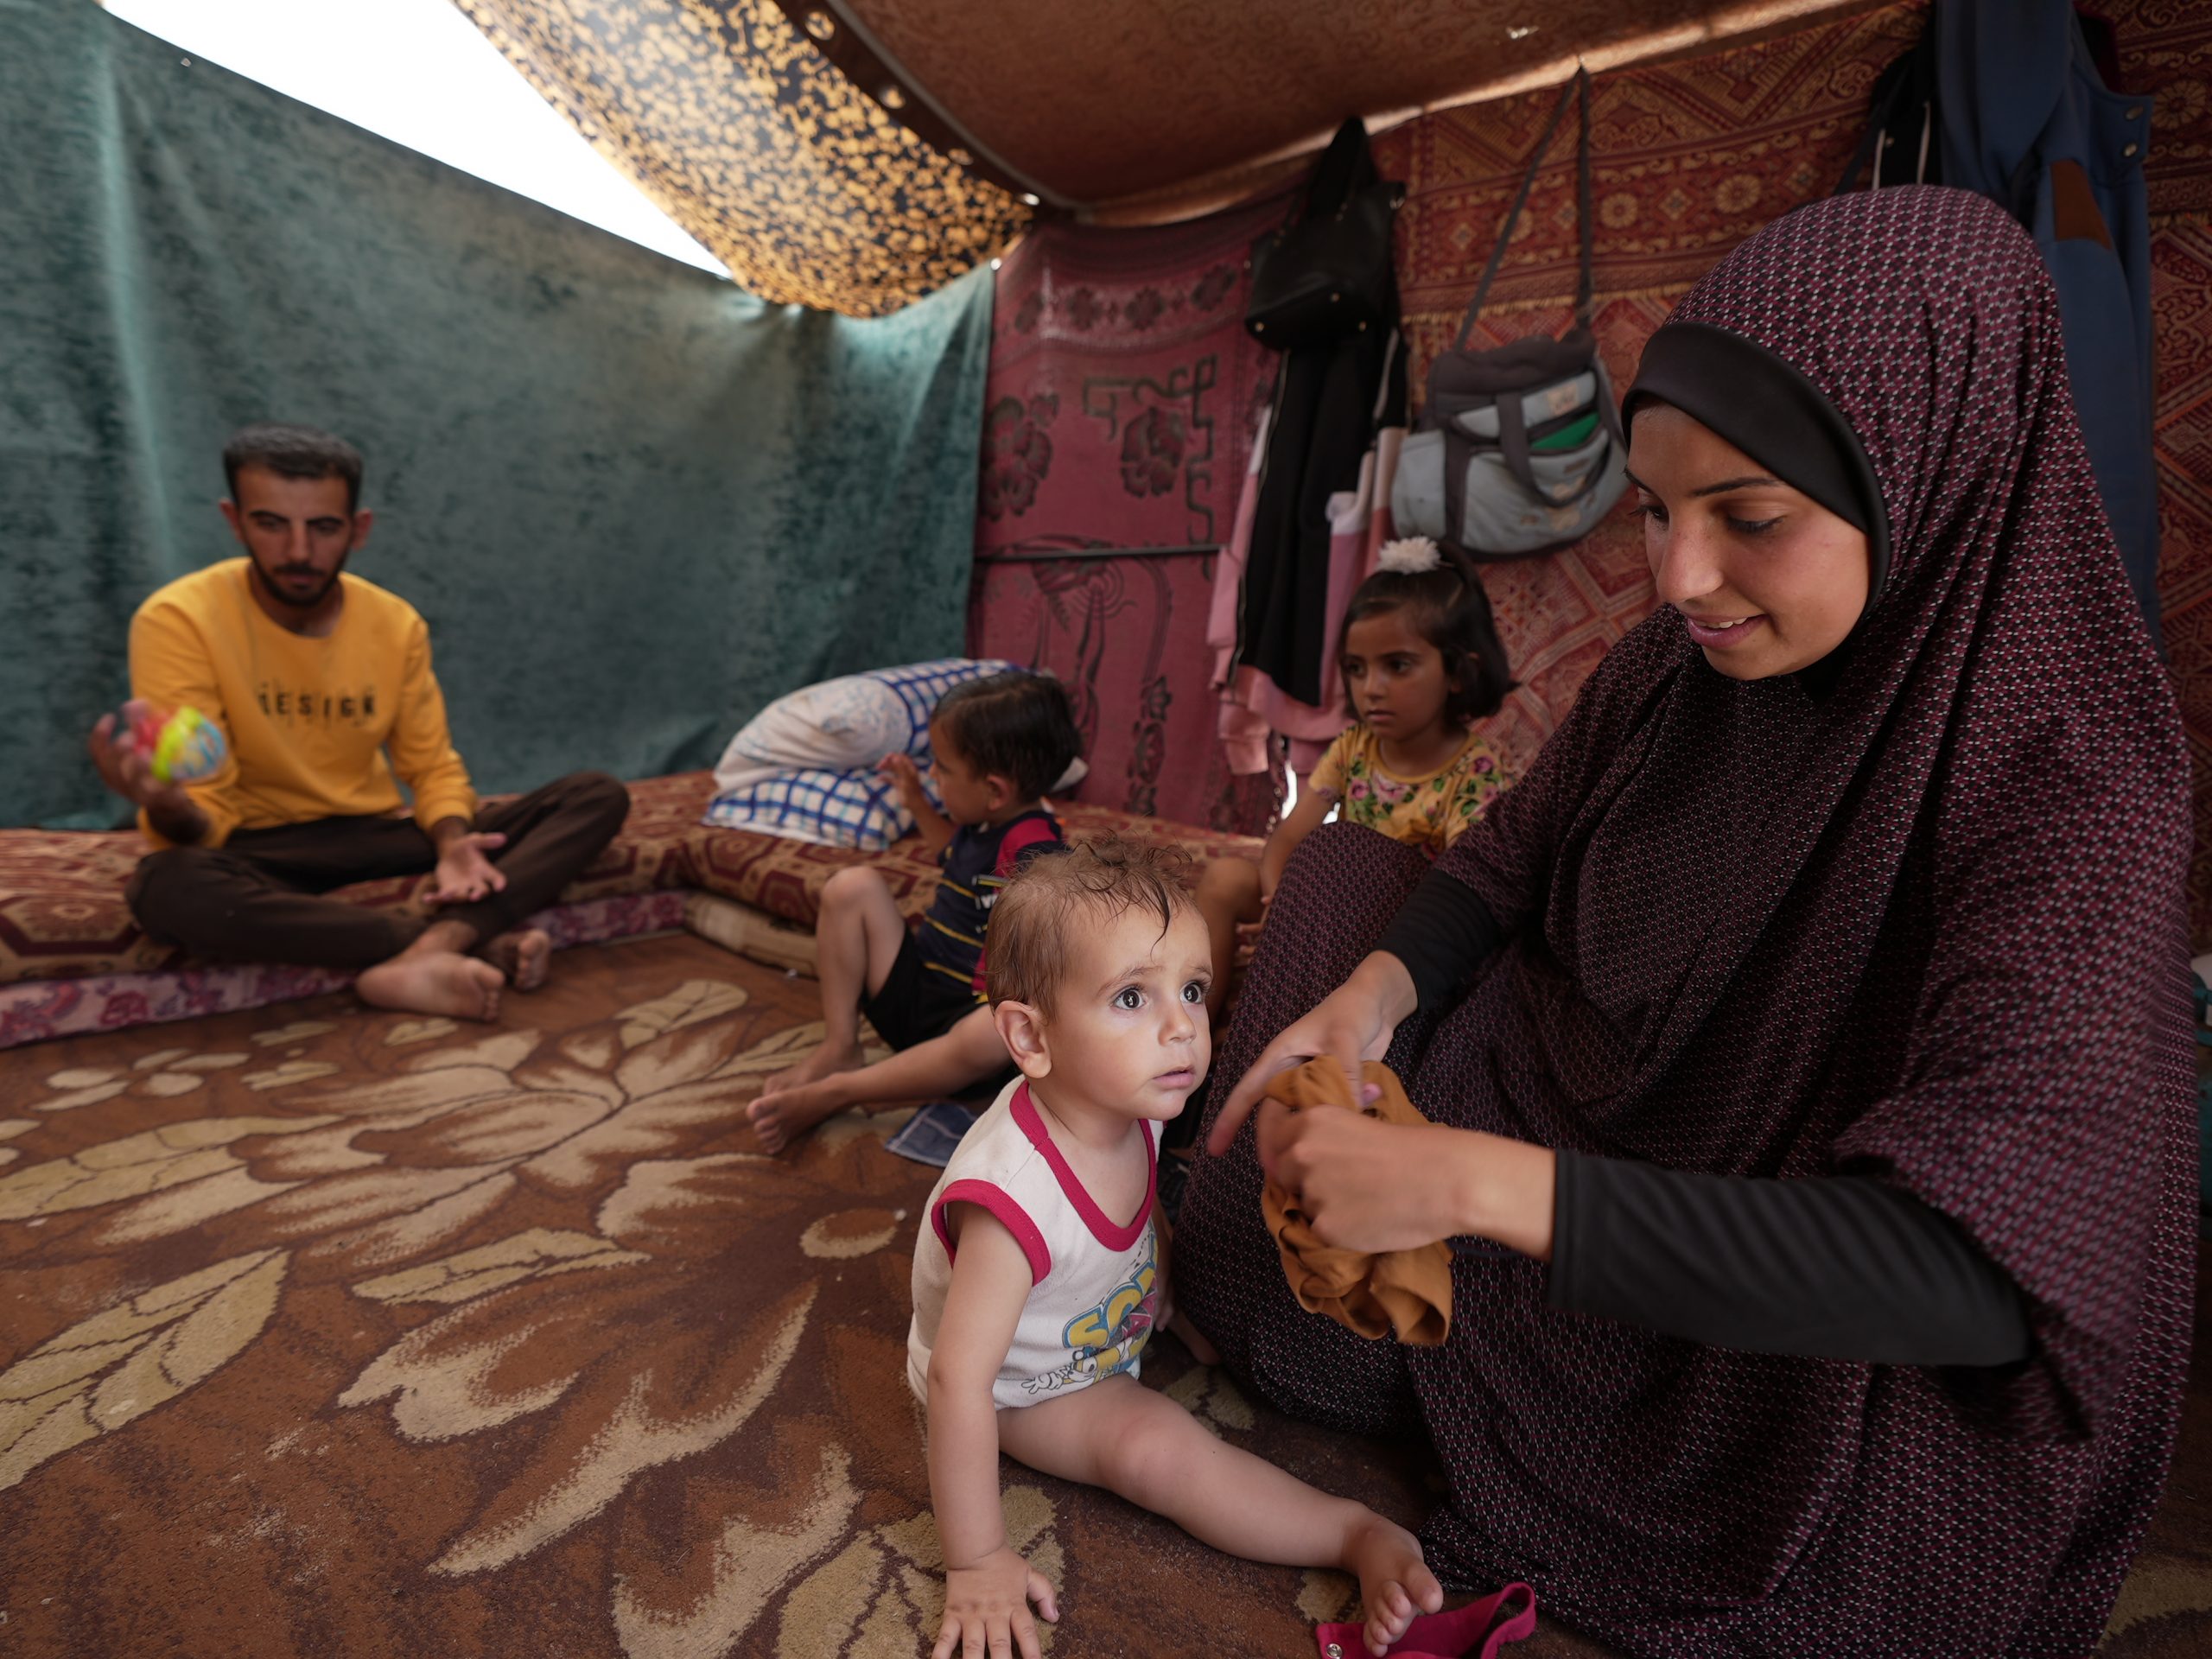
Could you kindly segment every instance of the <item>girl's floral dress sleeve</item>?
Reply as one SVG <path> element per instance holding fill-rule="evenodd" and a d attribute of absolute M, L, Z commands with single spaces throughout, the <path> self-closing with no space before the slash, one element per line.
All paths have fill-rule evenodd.
<path fill-rule="evenodd" d="M 1333 800 L 1342 800 L 1346 793 L 1348 763 L 1351 758 L 1352 741 L 1359 728 L 1356 726 L 1348 729 L 1332 742 L 1308 777 L 1306 786 L 1308 790 Z"/>

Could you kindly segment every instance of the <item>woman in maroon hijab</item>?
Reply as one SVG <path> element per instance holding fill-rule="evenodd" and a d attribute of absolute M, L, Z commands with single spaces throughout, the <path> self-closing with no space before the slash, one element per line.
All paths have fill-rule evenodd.
<path fill-rule="evenodd" d="M 1179 1296 L 1234 1366 L 1283 1408 L 1351 1428 L 1425 1430 L 1451 1484 L 1427 1538 L 1439 1573 L 1469 1585 L 1526 1577 L 1564 1618 L 1637 1654 L 2082 1654 L 2094 1646 L 2164 1479 L 2187 1363 L 2196 1206 L 2181 893 L 2190 836 L 2185 756 L 2175 702 L 2126 585 L 2072 412 L 2054 290 L 2028 237 L 1982 197 L 1928 188 L 1818 202 L 1767 226 L 1700 281 L 1649 343 L 1629 402 L 1633 472 L 1662 608 L 1611 652 L 1525 779 L 1433 868 L 1384 838 L 1344 828 L 1315 836 L 1285 876 L 1217 1073 L 1236 1079 L 1193 1173 L 1176 1243 Z M 1365 1342 L 1295 1306 L 1260 1217 L 1261 1166 L 1300 1194 L 1325 1240 L 1366 1250 L 1454 1241 L 1454 1320 L 1441 1349 Z M 1344 1110 L 1251 1109 L 1271 1075 L 1312 1055 L 1387 1058 L 1435 1127 L 1402 1128 Z"/>

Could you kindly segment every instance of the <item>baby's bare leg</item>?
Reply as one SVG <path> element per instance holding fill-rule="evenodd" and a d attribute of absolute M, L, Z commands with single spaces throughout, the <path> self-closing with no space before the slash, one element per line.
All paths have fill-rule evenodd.
<path fill-rule="evenodd" d="M 802 1061 L 770 1077 L 747 1111 L 768 1152 L 777 1151 L 790 1136 L 767 1101 L 777 1093 L 842 1071 L 858 1069 L 864 1062 L 857 1033 L 861 997 L 880 991 L 905 939 L 905 925 L 887 883 L 877 872 L 862 865 L 842 870 L 824 886 L 817 927 L 817 976 L 824 1027 L 823 1042 Z"/>
<path fill-rule="evenodd" d="M 1103 1487 L 1173 1521 L 1205 1543 L 1248 1559 L 1284 1565 L 1338 1567 L 1354 1573 L 1362 1586 L 1370 1645 L 1378 1652 L 1402 1634 L 1416 1611 L 1440 1607 L 1443 1594 L 1412 1535 L 1357 1503 L 1322 1493 L 1276 1466 L 1217 1439 L 1176 1403 L 1123 1375 L 1039 1406 L 999 1411 L 1001 1449 L 1028 1466 L 1071 1480 Z"/>

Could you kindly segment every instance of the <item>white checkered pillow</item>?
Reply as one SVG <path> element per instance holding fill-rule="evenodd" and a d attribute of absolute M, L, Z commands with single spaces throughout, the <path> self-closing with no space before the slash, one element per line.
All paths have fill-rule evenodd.
<path fill-rule="evenodd" d="M 960 683 L 1017 667 L 1003 660 L 950 658 L 869 671 L 821 683 L 789 694 L 758 713 L 733 739 L 714 772 L 719 790 L 726 793 L 791 772 L 809 770 L 849 771 L 873 768 L 886 754 L 902 752 L 926 763 L 929 718 L 944 693 Z"/>
<path fill-rule="evenodd" d="M 880 850 L 912 830 L 914 824 L 889 778 L 876 769 L 883 755 L 903 752 L 915 760 L 931 804 L 943 806 L 930 774 L 929 721 L 941 698 L 964 681 L 1019 669 L 1019 665 L 1001 660 L 952 658 L 870 671 L 810 686 L 777 701 L 740 730 L 715 769 L 717 792 L 702 818 L 710 826 L 746 829 L 857 850 Z M 1087 763 L 1078 755 L 1055 785 L 1055 794 L 1073 791 L 1087 774 Z"/>
<path fill-rule="evenodd" d="M 913 829 L 913 818 L 900 802 L 891 778 L 873 769 L 835 770 L 808 768 L 772 773 L 718 793 L 707 809 L 703 821 L 716 827 L 746 829 L 789 838 L 864 851 L 881 850 Z M 924 786 L 934 803 L 941 804 L 925 772 Z"/>
<path fill-rule="evenodd" d="M 965 681 L 1020 670 L 1021 665 L 1006 660 L 955 658 L 868 671 L 854 677 L 875 682 L 898 698 L 904 709 L 910 733 L 906 747 L 907 753 L 918 757 L 928 752 L 928 727 L 938 703 L 950 689 Z"/>

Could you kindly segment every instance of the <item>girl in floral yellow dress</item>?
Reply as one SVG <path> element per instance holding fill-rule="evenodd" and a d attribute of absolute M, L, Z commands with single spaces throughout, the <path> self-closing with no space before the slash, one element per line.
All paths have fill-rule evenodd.
<path fill-rule="evenodd" d="M 1426 537 L 1389 543 L 1347 606 L 1339 658 L 1349 703 L 1359 717 L 1323 754 L 1292 811 L 1271 835 L 1258 861 L 1222 858 L 1210 865 L 1198 886 L 1198 906 L 1209 929 L 1215 967 L 1209 1004 L 1217 1011 L 1230 978 L 1239 925 L 1260 921 L 1290 855 L 1332 813 L 1438 856 L 1511 782 L 1503 755 L 1471 727 L 1495 712 L 1514 684 L 1484 591 L 1472 568 Z"/>

